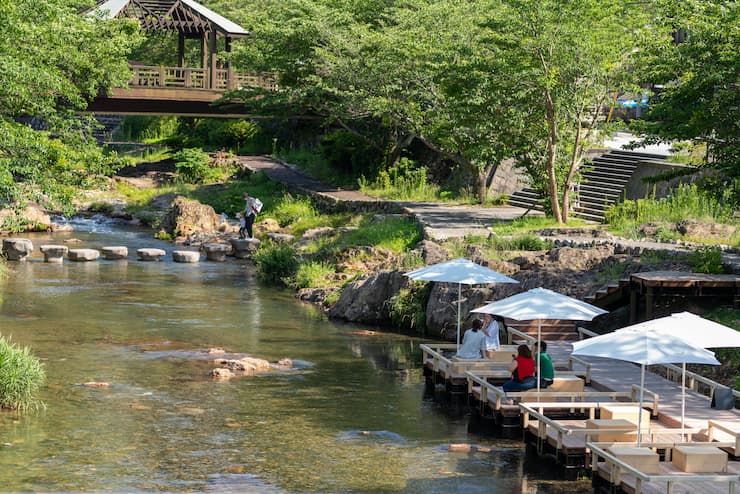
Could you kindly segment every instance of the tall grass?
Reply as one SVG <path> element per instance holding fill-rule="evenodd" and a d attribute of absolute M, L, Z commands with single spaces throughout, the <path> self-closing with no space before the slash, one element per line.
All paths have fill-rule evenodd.
<path fill-rule="evenodd" d="M 21 348 L 0 334 L 0 408 L 25 410 L 44 406 L 39 397 L 40 389 L 45 380 L 45 373 L 42 365 L 38 358 L 32 355 L 28 347 Z"/>
<path fill-rule="evenodd" d="M 733 210 L 730 202 L 721 200 L 701 192 L 695 184 L 686 184 L 678 186 L 669 197 L 658 199 L 650 198 L 634 200 L 628 200 L 611 206 L 606 212 L 606 218 L 612 230 L 619 232 L 631 231 L 637 226 L 649 222 L 675 222 L 686 219 L 723 223 L 732 223 Z"/>
<path fill-rule="evenodd" d="M 366 194 L 387 199 L 421 201 L 440 201 L 440 189 L 438 185 L 428 183 L 426 167 L 417 167 L 414 162 L 403 157 L 397 165 L 387 170 L 381 170 L 373 182 L 368 182 L 363 175 L 357 182 L 361 191 Z"/>
<path fill-rule="evenodd" d="M 539 216 L 537 217 L 521 217 L 510 221 L 502 220 L 494 222 L 491 226 L 491 230 L 498 235 L 504 236 L 522 234 L 534 230 L 549 228 L 578 227 L 586 225 L 585 221 L 575 218 L 570 219 L 565 225 L 560 224 L 551 217 L 545 217 Z"/>
<path fill-rule="evenodd" d="M 336 273 L 334 265 L 325 261 L 308 261 L 300 264 L 297 269 L 296 273 L 290 281 L 289 285 L 294 289 L 325 287 L 330 285 L 330 276 Z"/>

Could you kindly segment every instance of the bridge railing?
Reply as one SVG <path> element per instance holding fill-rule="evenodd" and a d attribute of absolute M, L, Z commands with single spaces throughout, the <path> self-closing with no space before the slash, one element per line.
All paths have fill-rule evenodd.
<path fill-rule="evenodd" d="M 133 73 L 129 84 L 133 87 L 168 88 L 207 89 L 217 90 L 236 89 L 243 87 L 257 87 L 273 91 L 278 89 L 275 74 L 254 74 L 242 73 L 229 69 L 216 69 L 215 87 L 211 87 L 210 71 L 206 69 L 182 67 L 151 66 L 132 64 L 131 69 Z"/>

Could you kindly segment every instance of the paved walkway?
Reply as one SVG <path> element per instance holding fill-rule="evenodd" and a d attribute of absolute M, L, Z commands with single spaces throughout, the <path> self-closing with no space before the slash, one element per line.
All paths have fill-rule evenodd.
<path fill-rule="evenodd" d="M 442 203 L 393 201 L 404 211 L 415 216 L 423 226 L 425 239 L 440 240 L 451 238 L 460 238 L 470 235 L 479 235 L 488 236 L 490 232 L 486 227 L 496 220 L 511 220 L 521 217 L 526 213 L 530 216 L 542 216 L 542 212 L 532 211 L 513 206 L 481 207 L 465 205 L 453 205 Z M 307 192 L 325 196 L 340 201 L 365 202 L 386 202 L 385 200 L 372 197 L 357 191 L 345 190 L 325 184 L 303 173 L 294 166 L 284 164 L 269 158 L 256 156 L 239 156 L 239 161 L 250 170 L 263 172 L 271 179 Z"/>

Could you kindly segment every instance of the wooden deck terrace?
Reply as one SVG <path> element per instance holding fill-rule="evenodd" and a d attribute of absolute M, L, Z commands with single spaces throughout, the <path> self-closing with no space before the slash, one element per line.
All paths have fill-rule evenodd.
<path fill-rule="evenodd" d="M 615 444 L 587 442 L 587 446 L 591 454 L 592 481 L 596 492 L 616 492 L 632 494 L 650 494 L 695 493 L 708 494 L 735 493 L 740 485 L 740 461 L 726 459 L 726 465 L 721 461 L 716 460 L 717 456 L 712 452 L 709 461 L 698 472 L 684 471 L 688 468 L 681 468 L 681 462 L 672 462 L 673 451 L 677 448 L 708 446 L 719 448 L 732 445 L 734 443 L 647 443 L 638 448 L 613 447 Z"/>

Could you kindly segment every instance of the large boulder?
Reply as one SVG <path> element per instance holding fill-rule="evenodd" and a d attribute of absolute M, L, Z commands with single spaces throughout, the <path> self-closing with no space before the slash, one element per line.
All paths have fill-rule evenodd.
<path fill-rule="evenodd" d="M 49 230 L 52 224 L 50 216 L 41 208 L 35 205 L 27 205 L 23 207 L 6 207 L 0 208 L 0 225 L 4 225 L 6 221 L 20 227 L 19 231 L 32 232 L 41 232 Z"/>
<path fill-rule="evenodd" d="M 23 238 L 8 238 L 3 239 L 2 250 L 3 255 L 5 256 L 7 260 L 16 261 L 25 261 L 33 251 L 34 248 L 31 240 Z"/>
<path fill-rule="evenodd" d="M 376 274 L 366 276 L 354 281 L 344 288 L 337 303 L 329 311 L 329 317 L 364 323 L 383 325 L 391 324 L 389 309 L 387 301 L 408 285 L 409 279 L 397 271 L 381 271 Z"/>
<path fill-rule="evenodd" d="M 458 283 L 434 283 L 428 300 L 426 312 L 426 326 L 429 334 L 440 334 L 444 339 L 455 340 L 457 328 L 458 294 Z M 498 284 L 495 288 L 485 287 L 472 287 L 465 285 L 461 286 L 461 296 L 460 308 L 461 316 L 461 337 L 464 328 L 469 327 L 472 320 L 481 317 L 477 314 L 471 314 L 471 310 L 482 306 L 494 298 L 503 298 L 519 291 L 517 284 Z"/>
<path fill-rule="evenodd" d="M 167 212 L 164 216 L 161 223 L 161 227 L 164 232 L 175 237 L 186 237 L 195 233 L 213 233 L 218 231 L 221 218 L 211 206 L 202 204 L 197 201 L 178 196 L 173 201 Z"/>

